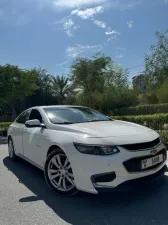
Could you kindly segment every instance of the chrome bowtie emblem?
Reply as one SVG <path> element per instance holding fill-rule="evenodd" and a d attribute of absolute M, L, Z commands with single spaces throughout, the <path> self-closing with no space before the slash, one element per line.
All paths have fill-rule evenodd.
<path fill-rule="evenodd" d="M 154 155 L 158 152 L 156 151 L 158 150 L 154 149 L 150 151 L 150 154 Z"/>

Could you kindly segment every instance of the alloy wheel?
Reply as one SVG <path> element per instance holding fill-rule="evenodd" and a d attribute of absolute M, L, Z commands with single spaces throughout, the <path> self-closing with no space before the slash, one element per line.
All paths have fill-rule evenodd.
<path fill-rule="evenodd" d="M 48 164 L 47 173 L 48 171 L 48 177 L 52 185 L 58 190 L 62 192 L 64 192 L 71 191 L 75 186 L 74 182 L 74 178 L 71 166 L 69 161 L 66 155 L 61 153 L 58 153 L 52 157 Z"/>

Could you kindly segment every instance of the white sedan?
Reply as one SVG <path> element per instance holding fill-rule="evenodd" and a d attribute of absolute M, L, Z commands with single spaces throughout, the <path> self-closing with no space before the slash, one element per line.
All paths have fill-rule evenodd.
<path fill-rule="evenodd" d="M 167 151 L 165 146 L 160 139 L 159 135 L 154 131 L 146 127 L 136 124 L 128 122 L 113 120 L 98 112 L 87 107 L 71 106 L 42 106 L 28 109 L 18 116 L 14 122 L 10 126 L 8 130 L 8 136 L 9 156 L 12 161 L 19 157 L 29 162 L 44 171 L 45 179 L 50 188 L 58 194 L 66 196 L 74 195 L 79 190 L 91 193 L 96 194 L 103 190 L 112 190 L 123 185 L 129 181 L 142 180 L 137 178 L 147 177 L 147 179 L 161 173 L 160 172 L 164 169 L 167 156 Z"/>

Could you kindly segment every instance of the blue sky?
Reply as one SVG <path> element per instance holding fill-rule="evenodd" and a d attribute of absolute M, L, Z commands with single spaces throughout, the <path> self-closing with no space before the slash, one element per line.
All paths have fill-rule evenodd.
<path fill-rule="evenodd" d="M 72 62 L 78 56 L 90 57 L 96 53 L 101 52 L 110 57 L 116 62 L 130 69 L 130 78 L 136 73 L 144 70 L 144 56 L 149 50 L 149 45 L 156 42 L 155 35 L 156 31 L 165 31 L 168 26 L 168 0 L 0 0 L 0 64 L 4 64 L 8 63 L 18 65 L 23 68 L 41 67 L 47 69 L 52 75 L 63 74 L 67 73 Z"/>

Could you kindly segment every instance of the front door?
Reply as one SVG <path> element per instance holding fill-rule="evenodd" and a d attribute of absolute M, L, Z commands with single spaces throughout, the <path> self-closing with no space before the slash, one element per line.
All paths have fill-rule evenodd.
<path fill-rule="evenodd" d="M 45 134 L 46 132 L 46 131 L 43 127 L 27 128 L 26 126 L 23 132 L 23 142 L 24 156 L 29 160 L 36 164 L 37 166 L 44 167 L 44 165 L 46 157 L 46 149 L 48 145 L 48 140 Z M 31 113 L 30 114 L 29 120 L 37 119 L 42 123 L 44 122 L 40 113 L 37 109 L 32 109 Z"/>

